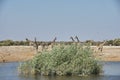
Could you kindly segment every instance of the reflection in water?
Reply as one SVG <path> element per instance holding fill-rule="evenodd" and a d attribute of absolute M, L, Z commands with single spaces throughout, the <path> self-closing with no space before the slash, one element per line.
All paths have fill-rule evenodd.
<path fill-rule="evenodd" d="M 76 76 L 55 76 L 57 77 L 50 76 L 52 77 L 48 76 L 43 76 L 37 75 L 35 76 L 29 75 L 23 76 L 25 75 L 19 75 L 17 68 L 19 64 L 20 63 L 0 63 L 0 79 L 3 80 L 120 80 L 120 72 L 119 65 L 120 67 L 120 62 L 105 62 L 104 67 L 103 65 L 104 74 L 100 76 L 88 76 L 84 77 Z"/>
<path fill-rule="evenodd" d="M 0 79 L 3 80 L 19 80 L 18 77 L 18 72 L 16 71 L 18 66 L 18 63 L 0 63 Z"/>
<path fill-rule="evenodd" d="M 116 75 L 120 76 L 120 62 L 105 62 L 105 64 L 103 68 L 104 74 L 105 75 L 114 76 L 118 76 Z"/>

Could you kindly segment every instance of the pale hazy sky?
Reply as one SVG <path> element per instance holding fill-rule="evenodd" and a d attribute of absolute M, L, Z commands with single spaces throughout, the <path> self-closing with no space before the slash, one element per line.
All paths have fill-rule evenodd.
<path fill-rule="evenodd" d="M 25 38 L 28 38 L 32 40 L 33 40 L 35 36 L 38 40 L 47 41 L 51 41 L 55 36 L 60 41 L 66 41 L 70 40 L 70 36 L 75 36 L 77 35 L 80 39 L 81 41 L 88 40 L 107 40 L 116 38 L 120 38 L 120 8 L 119 3 L 115 0 L 2 0 L 4 1 L 0 1 L 0 40 L 10 39 L 15 40 L 25 40 Z"/>

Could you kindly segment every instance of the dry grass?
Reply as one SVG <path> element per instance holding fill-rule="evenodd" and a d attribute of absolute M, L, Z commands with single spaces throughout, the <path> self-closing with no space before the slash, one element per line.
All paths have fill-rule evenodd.
<path fill-rule="evenodd" d="M 0 62 L 7 62 L 20 61 L 24 61 L 30 59 L 34 56 L 35 51 L 33 47 L 29 46 L 1 46 L 0 49 Z"/>
<path fill-rule="evenodd" d="M 102 59 L 104 61 L 120 61 L 120 46 L 105 46 L 104 45 L 103 50 L 102 52 L 97 52 L 94 54 L 98 55 L 96 56 Z M 97 47 L 93 46 L 94 49 Z"/>
<path fill-rule="evenodd" d="M 32 59 L 35 54 L 35 49 L 31 46 L 0 46 L 0 62 L 6 62 L 21 61 L 25 61 L 29 59 Z M 105 61 L 120 61 L 120 46 L 104 46 L 103 48 L 103 52 L 96 52 L 95 55 Z M 91 47 L 94 49 L 97 47 L 93 46 Z M 39 50 L 41 50 L 41 47 L 39 47 Z"/>

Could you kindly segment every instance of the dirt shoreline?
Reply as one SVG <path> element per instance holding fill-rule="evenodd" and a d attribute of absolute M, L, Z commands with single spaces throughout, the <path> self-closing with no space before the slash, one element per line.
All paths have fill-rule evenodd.
<path fill-rule="evenodd" d="M 31 46 L 0 46 L 0 62 L 14 62 L 25 61 L 31 59 L 35 56 L 35 49 Z M 95 53 L 97 56 L 98 57 L 102 59 L 104 61 L 120 61 L 120 46 L 104 46 L 103 48 L 103 52 L 102 53 L 100 52 Z M 95 47 L 97 46 L 92 46 L 93 49 L 97 48 Z M 41 47 L 39 47 L 39 52 L 41 49 Z"/>

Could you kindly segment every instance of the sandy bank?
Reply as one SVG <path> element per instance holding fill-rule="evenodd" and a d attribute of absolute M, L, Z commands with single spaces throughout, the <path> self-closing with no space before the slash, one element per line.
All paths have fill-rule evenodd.
<path fill-rule="evenodd" d="M 35 51 L 33 47 L 31 46 L 0 46 L 0 62 L 6 62 L 19 61 L 24 61 L 30 59 L 34 56 Z"/>
<path fill-rule="evenodd" d="M 31 59 L 32 59 L 35 54 L 35 49 L 31 46 L 0 46 L 0 62 L 5 62 L 20 61 L 25 61 Z M 97 52 L 96 54 L 98 58 L 99 56 L 102 60 L 107 61 L 120 61 L 120 46 L 104 46 L 103 48 L 103 52 L 101 53 L 102 52 Z M 95 46 L 92 46 L 92 48 L 95 48 Z M 40 46 L 39 49 L 40 51 Z"/>

